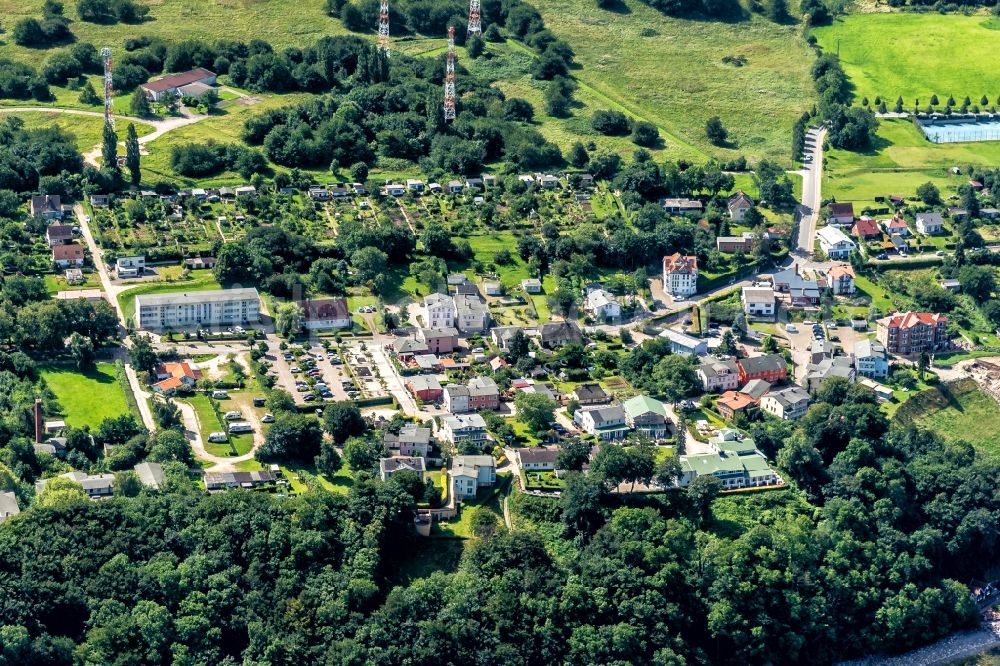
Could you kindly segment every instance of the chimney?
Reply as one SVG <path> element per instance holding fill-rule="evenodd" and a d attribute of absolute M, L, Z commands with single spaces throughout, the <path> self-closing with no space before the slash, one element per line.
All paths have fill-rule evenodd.
<path fill-rule="evenodd" d="M 41 444 L 42 440 L 43 425 L 42 418 L 42 402 L 40 398 L 36 398 L 34 405 L 35 433 L 35 444 Z"/>

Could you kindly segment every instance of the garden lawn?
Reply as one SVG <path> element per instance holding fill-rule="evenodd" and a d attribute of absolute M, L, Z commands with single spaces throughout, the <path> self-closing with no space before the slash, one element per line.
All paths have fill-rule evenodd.
<path fill-rule="evenodd" d="M 1000 73 L 989 58 L 980 58 L 973 55 L 993 52 L 1000 48 L 1000 18 L 982 15 L 967 16 L 929 12 L 924 14 L 908 13 L 862 13 L 845 16 L 831 25 L 814 29 L 812 33 L 827 53 L 839 53 L 844 68 L 854 86 L 857 99 L 867 96 L 872 102 L 877 95 L 884 96 L 890 109 L 900 95 L 910 111 L 917 97 L 925 107 L 935 93 L 943 104 L 951 94 L 960 105 L 964 96 L 970 96 L 976 105 L 985 93 L 993 106 L 1000 88 Z"/>
<path fill-rule="evenodd" d="M 496 514 L 499 522 L 503 524 L 503 513 L 500 499 L 509 493 L 513 476 L 507 472 L 497 475 L 497 483 L 492 487 L 480 489 L 475 500 L 463 500 L 458 520 L 447 522 L 433 522 L 431 535 L 437 537 L 471 538 L 471 520 L 474 507 L 484 506 Z"/>
<path fill-rule="evenodd" d="M 70 366 L 45 365 L 40 368 L 42 377 L 55 395 L 63 410 L 63 416 L 68 425 L 76 427 L 90 426 L 95 429 L 104 419 L 117 417 L 130 412 L 122 387 L 118 381 L 114 364 L 110 363 L 97 363 L 92 369 L 80 371 Z"/>
<path fill-rule="evenodd" d="M 992 166 L 1000 162 L 1000 142 L 987 142 L 936 144 L 927 141 L 920 129 L 907 119 L 880 119 L 876 141 L 871 149 L 861 152 L 832 149 L 825 154 L 823 190 L 824 197 L 833 197 L 841 201 L 854 201 L 856 211 L 865 205 L 884 207 L 885 203 L 876 204 L 874 199 L 892 194 L 912 198 L 918 186 L 929 181 L 935 183 L 943 193 L 949 192 L 967 180 L 967 176 L 950 174 L 951 167 L 969 165 Z"/>
<path fill-rule="evenodd" d="M 133 319 L 135 314 L 135 296 L 177 292 L 189 292 L 215 290 L 222 288 L 210 271 L 195 271 L 191 280 L 187 281 L 163 282 L 150 283 L 121 292 L 118 296 L 120 306 L 127 320 Z"/>

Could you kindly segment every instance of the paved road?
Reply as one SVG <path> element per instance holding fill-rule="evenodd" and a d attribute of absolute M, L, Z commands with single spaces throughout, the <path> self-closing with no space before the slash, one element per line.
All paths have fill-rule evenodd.
<path fill-rule="evenodd" d="M 803 179 L 803 185 L 802 202 L 799 213 L 799 224 L 796 253 L 805 257 L 811 256 L 813 251 L 819 211 L 822 199 L 821 193 L 823 160 L 823 145 L 827 132 L 825 128 L 817 129 L 812 129 L 806 134 L 805 143 L 805 155 L 807 159 L 801 172 Z"/>
<path fill-rule="evenodd" d="M 122 290 L 113 285 L 104 260 L 102 251 L 97 245 L 91 230 L 89 222 L 82 205 L 77 204 L 74 209 L 81 231 L 99 275 L 103 289 L 118 317 L 120 325 L 119 335 L 125 339 L 126 322 L 124 314 L 118 302 L 117 294 Z M 124 364 L 127 378 L 138 405 L 141 418 L 145 427 L 151 431 L 156 431 L 156 424 L 149 405 L 150 394 L 144 390 L 126 355 L 120 357 Z"/>

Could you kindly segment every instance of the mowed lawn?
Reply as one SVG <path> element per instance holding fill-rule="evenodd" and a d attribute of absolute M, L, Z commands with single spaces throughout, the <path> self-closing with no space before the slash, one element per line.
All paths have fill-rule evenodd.
<path fill-rule="evenodd" d="M 611 11 L 598 8 L 593 0 L 553 0 L 536 4 L 548 28 L 571 45 L 580 68 L 571 72 L 581 83 L 581 97 L 588 106 L 620 107 L 653 122 L 677 139 L 667 138 L 667 150 L 682 154 L 693 151 L 725 158 L 741 154 L 788 160 L 791 128 L 797 117 L 812 106 L 815 97 L 808 71 L 815 57 L 802 38 L 801 25 L 779 25 L 758 16 L 743 21 L 731 22 L 686 20 L 668 17 L 638 0 L 624 0 L 627 10 Z M 729 150 L 710 145 L 703 129 L 709 117 L 720 116 L 736 146 Z M 747 62 L 742 68 L 722 63 L 725 56 L 744 56 Z"/>
<path fill-rule="evenodd" d="M 939 434 L 946 440 L 964 440 L 970 443 L 979 451 L 990 458 L 1000 461 L 1000 404 L 982 391 L 976 390 L 955 395 L 955 401 L 945 408 L 929 413 L 918 418 L 916 423 Z"/>
<path fill-rule="evenodd" d="M 95 367 L 86 371 L 80 371 L 72 366 L 60 366 L 48 365 L 40 367 L 41 375 L 58 400 L 63 410 L 63 417 L 67 424 L 76 427 L 90 426 L 95 429 L 104 419 L 116 417 L 130 412 L 122 388 L 118 381 L 114 364 L 110 363 L 97 363 Z"/>
<path fill-rule="evenodd" d="M 142 35 L 177 41 L 188 39 L 230 39 L 248 42 L 254 39 L 266 39 L 277 51 L 289 46 L 308 45 L 327 35 L 342 34 L 346 32 L 339 20 L 329 17 L 324 11 L 324 3 L 320 0 L 302 2 L 298 0 L 146 0 L 143 4 L 149 5 L 151 19 L 140 25 L 101 25 L 79 21 L 76 9 L 77 0 L 63 0 L 65 15 L 73 20 L 71 29 L 78 41 L 92 43 L 99 48 L 106 45 L 121 51 L 125 39 Z M 11 57 L 37 65 L 44 61 L 47 51 L 40 49 L 28 49 L 15 45 L 8 35 L 16 22 L 29 15 L 40 19 L 43 0 L 0 0 L 0 15 L 8 32 L 0 47 L 0 57 Z"/>
<path fill-rule="evenodd" d="M 872 149 L 862 152 L 855 152 L 833 149 L 825 153 L 823 197 L 831 196 L 843 201 L 871 202 L 876 196 L 894 194 L 913 197 L 918 186 L 929 181 L 934 182 L 942 191 L 951 190 L 966 181 L 967 177 L 950 174 L 951 167 L 969 165 L 994 166 L 1000 162 L 1000 142 L 988 142 L 937 144 L 927 141 L 921 130 L 909 119 L 881 119 L 879 123 L 878 136 Z"/>
<path fill-rule="evenodd" d="M 858 101 L 866 95 L 872 101 L 878 94 L 887 99 L 890 107 L 900 95 L 911 110 L 916 99 L 926 106 L 932 94 L 936 94 L 943 105 L 950 94 L 960 103 L 968 95 L 976 105 L 984 93 L 990 100 L 990 106 L 995 105 L 1000 94 L 1000 72 L 990 58 L 974 55 L 993 53 L 1000 47 L 1000 18 L 984 16 L 941 15 L 935 12 L 923 14 L 900 13 L 856 14 L 837 19 L 833 25 L 814 29 L 813 33 L 826 53 L 839 53 L 846 72 L 854 85 Z"/>

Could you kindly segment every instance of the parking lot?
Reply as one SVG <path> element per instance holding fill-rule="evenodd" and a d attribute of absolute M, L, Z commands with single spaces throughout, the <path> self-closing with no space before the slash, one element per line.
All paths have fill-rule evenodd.
<path fill-rule="evenodd" d="M 292 345 L 282 352 L 276 343 L 265 357 L 269 361 L 278 386 L 291 394 L 299 405 L 312 403 L 318 405 L 325 401 L 341 401 L 388 395 L 360 344 L 344 345 L 339 352 L 333 344 L 326 347 L 319 343 L 304 345 Z"/>
<path fill-rule="evenodd" d="M 855 342 L 866 338 L 866 331 L 855 331 L 849 326 L 836 326 L 831 328 L 827 325 L 823 325 L 823 338 L 817 338 L 814 334 L 813 320 L 795 324 L 795 332 L 786 330 L 786 324 L 776 325 L 774 329 L 776 338 L 787 340 L 789 344 L 796 370 L 796 380 L 801 381 L 805 376 L 810 357 L 810 349 L 813 341 L 817 339 L 829 340 L 834 343 L 835 349 L 839 346 L 844 354 L 849 354 L 853 352 Z"/>

